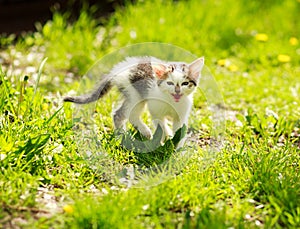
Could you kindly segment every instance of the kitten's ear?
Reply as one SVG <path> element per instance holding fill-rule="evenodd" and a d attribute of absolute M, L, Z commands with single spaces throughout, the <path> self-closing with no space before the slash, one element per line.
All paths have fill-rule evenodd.
<path fill-rule="evenodd" d="M 191 75 L 194 79 L 198 80 L 198 79 L 200 75 L 200 73 L 204 65 L 204 57 L 200 57 L 202 58 L 199 58 L 194 61 L 190 64 L 189 63 L 189 68 Z"/>
<path fill-rule="evenodd" d="M 164 79 L 166 75 L 165 73 L 166 73 L 167 68 L 164 64 L 154 63 L 153 62 L 152 67 L 153 71 L 156 77 L 160 79 Z"/>

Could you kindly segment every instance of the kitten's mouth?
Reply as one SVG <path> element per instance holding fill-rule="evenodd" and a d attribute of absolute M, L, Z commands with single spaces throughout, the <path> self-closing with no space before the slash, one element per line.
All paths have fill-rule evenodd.
<path fill-rule="evenodd" d="M 174 98 L 175 102 L 179 102 L 180 98 L 181 98 L 182 94 L 172 94 L 172 95 Z"/>

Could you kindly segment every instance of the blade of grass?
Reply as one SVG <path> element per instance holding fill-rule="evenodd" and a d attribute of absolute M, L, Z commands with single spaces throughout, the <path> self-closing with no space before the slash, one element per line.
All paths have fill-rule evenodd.
<path fill-rule="evenodd" d="M 63 106 L 61 106 L 49 119 L 45 122 L 46 126 L 49 122 L 51 122 L 52 119 L 62 110 Z"/>
<path fill-rule="evenodd" d="M 34 89 L 34 92 L 31 100 L 29 106 L 27 106 L 26 111 L 25 113 L 27 114 L 28 113 L 28 109 L 31 107 L 32 107 L 33 102 L 36 95 L 36 94 L 38 87 L 42 72 L 44 66 L 48 58 L 47 56 L 42 62 L 39 67 L 38 74 L 36 82 Z"/>
<path fill-rule="evenodd" d="M 39 83 L 41 77 L 42 71 L 46 62 L 48 58 L 47 56 L 42 62 L 39 67 L 37 80 L 35 85 L 34 92 L 32 100 L 32 102 L 36 94 Z"/>

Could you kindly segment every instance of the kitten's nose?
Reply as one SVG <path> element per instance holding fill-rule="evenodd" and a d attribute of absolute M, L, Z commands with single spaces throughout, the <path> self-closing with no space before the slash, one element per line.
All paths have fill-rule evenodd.
<path fill-rule="evenodd" d="M 177 84 L 175 87 L 175 91 L 178 95 L 180 92 L 180 86 Z"/>

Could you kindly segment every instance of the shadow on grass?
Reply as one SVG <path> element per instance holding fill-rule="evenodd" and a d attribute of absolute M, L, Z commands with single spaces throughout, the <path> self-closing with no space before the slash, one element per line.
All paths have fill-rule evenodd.
<path fill-rule="evenodd" d="M 131 130 L 125 133 L 122 137 L 121 141 L 121 145 L 125 150 L 129 150 L 133 152 L 133 156 L 136 160 L 136 164 L 148 167 L 151 166 L 160 164 L 168 160 L 175 152 L 176 148 L 181 140 L 184 138 L 186 132 L 186 128 L 185 124 L 182 128 L 178 129 L 173 137 L 168 139 L 162 145 L 161 142 L 163 132 L 162 128 L 158 124 L 158 127 L 155 132 L 152 139 L 148 139 L 142 135 L 141 135 L 139 131 L 135 130 Z"/>

